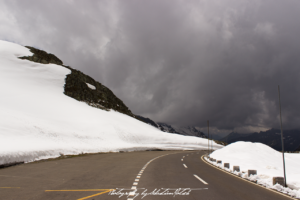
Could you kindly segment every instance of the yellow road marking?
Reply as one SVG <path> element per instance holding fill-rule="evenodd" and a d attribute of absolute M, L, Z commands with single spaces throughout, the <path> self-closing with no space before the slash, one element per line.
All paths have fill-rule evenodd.
<path fill-rule="evenodd" d="M 88 199 L 88 198 L 97 196 L 108 192 L 112 191 L 110 188 L 109 190 L 99 193 L 89 196 L 78 199 L 79 200 L 83 200 Z"/>
<path fill-rule="evenodd" d="M 99 191 L 108 190 L 112 190 L 110 189 L 80 189 L 78 190 L 45 190 L 45 192 L 62 191 Z"/>
<path fill-rule="evenodd" d="M 71 191 L 71 192 L 78 191 L 103 191 L 103 192 L 92 195 L 85 197 L 83 197 L 77 200 L 83 200 L 93 197 L 106 193 L 107 193 L 114 190 L 116 189 L 78 189 L 76 190 L 45 190 L 45 192 L 63 192 L 68 191 L 66 192 Z"/>
<path fill-rule="evenodd" d="M 21 188 L 19 187 L 0 187 L 1 188 Z"/>

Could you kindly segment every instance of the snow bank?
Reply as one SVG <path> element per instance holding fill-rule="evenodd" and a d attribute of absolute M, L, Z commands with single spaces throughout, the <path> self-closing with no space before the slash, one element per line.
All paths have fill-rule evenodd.
<path fill-rule="evenodd" d="M 105 111 L 91 107 L 84 103 L 71 98 L 63 94 L 66 75 L 72 72 L 68 69 L 54 64 L 41 64 L 19 59 L 17 57 L 32 55 L 29 49 L 10 42 L 0 41 L 0 89 L 1 93 L 0 104 L 0 164 L 23 161 L 28 162 L 35 160 L 60 156 L 60 154 L 73 154 L 103 152 L 131 151 L 153 149 L 176 150 L 197 150 L 206 149 L 207 140 L 205 139 L 187 136 L 182 136 L 175 134 L 164 133 L 153 127 L 128 116 L 115 111 Z M 215 149 L 222 148 L 219 144 L 214 144 Z"/>
<path fill-rule="evenodd" d="M 300 198 L 300 154 L 285 153 L 286 172 L 286 176 L 287 184 L 289 188 L 285 188 L 277 184 L 273 186 L 272 183 L 272 178 L 278 176 L 283 177 L 283 166 L 282 153 L 277 151 L 273 149 L 268 146 L 261 143 L 243 142 L 235 142 L 221 149 L 215 151 L 209 156 L 217 160 L 222 160 L 222 163 L 230 163 L 230 170 L 227 170 L 232 172 L 234 166 L 240 166 L 240 171 L 246 172 L 250 169 L 257 170 L 257 175 L 249 177 L 248 178 L 252 180 L 257 180 L 257 183 L 277 190 L 288 194 L 294 197 Z M 246 178 L 247 177 L 246 173 L 239 173 L 235 172 L 235 174 L 239 175 Z M 211 162 L 212 163 L 224 169 L 222 165 Z"/>
<path fill-rule="evenodd" d="M 86 83 L 89 88 L 93 90 L 97 89 L 96 88 L 95 86 L 88 83 Z"/>

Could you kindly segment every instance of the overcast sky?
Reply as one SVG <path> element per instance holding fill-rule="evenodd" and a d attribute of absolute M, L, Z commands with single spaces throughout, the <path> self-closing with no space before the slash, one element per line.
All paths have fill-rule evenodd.
<path fill-rule="evenodd" d="M 151 118 L 155 121 L 181 126 L 191 125 L 205 128 L 208 120 L 216 133 L 227 133 L 232 131 L 247 132 L 265 130 L 273 127 L 279 128 L 278 84 L 281 88 L 282 112 L 284 129 L 300 128 L 300 0 L 121 0 L 117 1 L 111 0 L 53 0 L 49 1 L 33 0 L 0 0 L 0 39 L 40 48 L 59 57 L 64 63 L 87 74 L 108 87 L 136 114 Z"/>

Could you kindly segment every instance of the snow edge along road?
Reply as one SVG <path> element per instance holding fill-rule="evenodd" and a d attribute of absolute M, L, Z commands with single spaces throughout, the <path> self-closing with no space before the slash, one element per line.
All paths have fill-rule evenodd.
<path fill-rule="evenodd" d="M 233 176 L 234 177 L 235 177 L 247 182 L 260 187 L 268 190 L 281 195 L 285 197 L 287 197 L 294 200 L 300 200 L 297 198 L 295 198 L 288 195 L 284 193 L 282 193 L 276 190 L 267 188 L 264 186 L 251 181 L 247 179 L 241 177 L 235 174 L 229 172 L 223 169 L 216 166 L 204 159 L 204 157 L 207 155 L 203 155 L 202 157 L 201 155 L 201 160 L 205 163 L 221 171 Z"/>

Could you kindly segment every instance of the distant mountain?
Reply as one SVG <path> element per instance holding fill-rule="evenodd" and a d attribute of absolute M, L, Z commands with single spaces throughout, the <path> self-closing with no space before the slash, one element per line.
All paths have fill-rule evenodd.
<path fill-rule="evenodd" d="M 159 122 L 157 123 L 159 127 L 158 127 L 161 131 L 170 133 L 174 133 L 181 134 L 177 132 L 171 125 L 164 123 Z"/>
<path fill-rule="evenodd" d="M 216 140 L 221 141 L 221 139 L 225 136 L 221 135 L 218 135 L 220 134 L 212 133 L 214 134 L 210 134 L 210 139 L 212 136 L 212 139 Z M 207 135 L 207 134 L 206 133 L 206 135 Z"/>
<path fill-rule="evenodd" d="M 144 122 L 157 128 L 159 128 L 159 125 L 150 119 L 145 117 L 143 117 L 139 115 L 135 115 L 137 118 L 138 119 Z"/>
<path fill-rule="evenodd" d="M 150 119 L 139 115 L 135 115 L 139 120 L 143 121 L 148 124 L 153 126 L 164 132 L 180 134 L 181 135 L 195 136 L 198 137 L 207 138 L 207 137 L 204 133 L 200 131 L 195 127 L 191 126 L 181 127 L 175 127 L 170 125 L 166 123 L 158 122 L 157 123 Z"/>
<path fill-rule="evenodd" d="M 219 140 L 222 141 L 229 143 L 227 144 L 229 144 L 234 142 L 238 140 L 241 140 L 241 138 L 248 136 L 254 133 L 243 134 L 234 132 L 231 133 L 224 137 Z"/>
<path fill-rule="evenodd" d="M 279 129 L 269 129 L 271 130 L 264 131 L 247 134 L 231 133 L 227 136 L 221 139 L 221 141 L 227 142 L 228 144 L 233 143 L 237 141 L 242 141 L 259 142 L 267 145 L 271 147 L 276 150 L 281 151 L 282 147 L 281 142 L 281 130 Z M 284 139 L 284 150 L 287 151 L 294 151 L 295 149 L 300 148 L 300 130 L 285 130 L 283 131 Z"/>
<path fill-rule="evenodd" d="M 183 135 L 197 136 L 198 137 L 207 138 L 207 136 L 202 132 L 197 129 L 197 127 L 191 126 L 188 126 L 184 127 L 174 127 L 175 131 Z"/>

